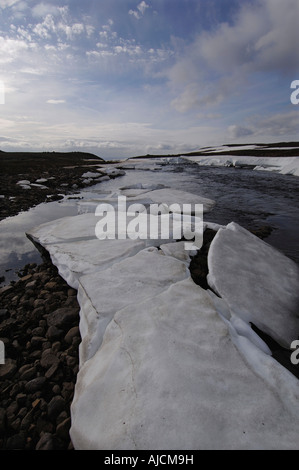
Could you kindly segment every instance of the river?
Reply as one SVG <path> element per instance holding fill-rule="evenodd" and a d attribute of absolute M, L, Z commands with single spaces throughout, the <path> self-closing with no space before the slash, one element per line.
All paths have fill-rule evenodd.
<path fill-rule="evenodd" d="M 270 226 L 274 229 L 266 241 L 299 264 L 299 178 L 291 175 L 283 175 L 271 172 L 246 169 L 206 167 L 180 159 L 176 159 L 166 164 L 160 160 L 150 161 L 147 169 L 135 170 L 126 170 L 126 175 L 109 181 L 103 182 L 74 195 L 77 199 L 67 196 L 64 200 L 40 205 L 28 211 L 6 219 L 0 222 L 0 276 L 5 276 L 5 280 L 0 286 L 7 285 L 10 281 L 18 278 L 16 272 L 28 263 L 39 263 L 41 259 L 38 251 L 26 237 L 26 231 L 33 227 L 58 218 L 75 215 L 78 213 L 77 201 L 94 199 L 105 193 L 117 191 L 119 187 L 128 186 L 138 183 L 158 183 L 177 189 L 193 193 L 215 200 L 216 204 L 213 210 L 204 216 L 204 220 L 225 225 L 233 221 L 248 229 L 255 229 L 261 226 Z"/>

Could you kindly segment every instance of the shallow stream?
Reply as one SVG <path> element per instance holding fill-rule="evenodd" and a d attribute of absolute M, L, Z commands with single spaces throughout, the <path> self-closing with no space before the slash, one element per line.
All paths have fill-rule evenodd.
<path fill-rule="evenodd" d="M 42 204 L 28 211 L 6 219 L 0 222 L 0 277 L 5 276 L 5 281 L 0 283 L 1 287 L 18 278 L 16 272 L 29 263 L 37 263 L 41 261 L 40 254 L 26 236 L 26 231 L 33 227 L 62 217 L 76 215 L 78 211 L 78 201 L 93 199 L 117 190 L 121 187 L 133 185 L 137 183 L 163 184 L 170 187 L 193 193 L 215 200 L 216 204 L 215 208 L 204 216 L 204 220 L 225 225 L 233 220 L 248 229 L 255 229 L 261 226 L 270 226 L 274 229 L 266 241 L 277 248 L 289 257 L 299 264 L 299 178 L 291 175 L 282 175 L 265 171 L 256 171 L 245 169 L 202 167 L 184 160 L 177 159 L 167 164 L 151 160 L 141 170 L 126 170 L 126 175 L 112 180 L 103 182 L 74 195 L 75 198 L 65 197 L 63 201 Z"/>

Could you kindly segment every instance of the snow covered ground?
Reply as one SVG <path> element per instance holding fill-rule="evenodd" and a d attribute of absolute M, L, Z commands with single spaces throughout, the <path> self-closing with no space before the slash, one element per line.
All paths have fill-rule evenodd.
<path fill-rule="evenodd" d="M 271 171 L 283 174 L 291 174 L 299 177 L 299 157 L 260 157 L 238 156 L 221 155 L 215 156 L 210 155 L 205 157 L 197 156 L 181 156 L 186 160 L 194 162 L 202 166 L 223 166 L 239 168 L 245 167 L 249 167 L 255 170 Z"/>
<path fill-rule="evenodd" d="M 80 367 L 73 400 L 71 438 L 76 449 L 113 449 L 297 449 L 299 428 L 298 379 L 272 358 L 269 348 L 250 327 L 250 321 L 288 348 L 299 333 L 298 304 L 299 269 L 295 263 L 235 223 L 223 227 L 213 224 L 203 225 L 217 231 L 210 248 L 208 257 L 210 289 L 204 290 L 193 282 L 188 268 L 193 252 L 186 251 L 184 242 L 165 240 L 98 239 L 95 235 L 96 216 L 94 212 L 97 204 L 105 201 L 116 205 L 116 195 L 125 195 L 132 202 L 184 203 L 194 201 L 194 195 L 164 188 L 159 185 L 145 185 L 139 184 L 123 188 L 117 193 L 79 205 L 80 214 L 44 224 L 29 231 L 30 237 L 46 248 L 63 278 L 77 290 L 80 307 L 80 329 L 82 340 L 80 347 Z M 207 211 L 213 207 L 214 202 L 197 196 L 196 201 L 204 203 Z M 157 164 L 148 162 L 150 168 Z"/>

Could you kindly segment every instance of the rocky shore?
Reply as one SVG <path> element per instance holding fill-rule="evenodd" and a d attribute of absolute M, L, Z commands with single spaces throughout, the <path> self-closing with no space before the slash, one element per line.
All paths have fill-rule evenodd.
<path fill-rule="evenodd" d="M 0 450 L 72 450 L 69 432 L 71 421 L 70 410 L 78 368 L 78 347 L 81 340 L 78 326 L 79 320 L 79 306 L 77 302 L 77 292 L 69 287 L 59 275 L 49 259 L 39 266 L 28 264 L 20 274 L 20 280 L 4 289 L 0 295 L 1 310 L 0 337 L 5 346 L 6 362 L 0 368 Z"/>
<path fill-rule="evenodd" d="M 12 153 L 0 152 L 0 220 L 16 215 L 21 211 L 25 211 L 41 203 L 55 201 L 63 198 L 63 195 L 74 193 L 79 190 L 86 187 L 91 186 L 95 182 L 81 176 L 86 172 L 92 171 L 95 166 L 100 165 L 104 166 L 108 163 L 99 158 L 94 155 L 76 152 L 68 153 Z M 22 181 L 26 184 L 17 184 Z"/>

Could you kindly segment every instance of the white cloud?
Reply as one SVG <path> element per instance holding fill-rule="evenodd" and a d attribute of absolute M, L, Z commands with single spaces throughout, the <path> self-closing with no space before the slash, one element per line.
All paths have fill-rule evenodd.
<path fill-rule="evenodd" d="M 72 40 L 80 35 L 85 34 L 88 38 L 91 37 L 95 30 L 94 26 L 84 22 L 75 22 L 69 15 L 68 7 L 56 7 L 42 3 L 37 5 L 33 16 L 45 18 L 40 22 L 35 24 L 32 28 L 33 33 L 42 39 L 50 39 L 53 37 L 61 40 L 64 35 L 68 41 Z"/>
<path fill-rule="evenodd" d="M 95 31 L 95 27 L 91 25 L 87 24 L 86 26 L 85 24 L 86 34 L 87 32 L 87 37 L 89 38 L 93 35 Z"/>
<path fill-rule="evenodd" d="M 43 18 L 44 17 L 49 14 L 53 15 L 57 15 L 60 13 L 58 7 L 55 6 L 48 3 L 43 3 L 43 2 L 36 5 L 32 8 L 32 13 L 33 17 Z"/>
<path fill-rule="evenodd" d="M 149 8 L 149 5 L 143 0 L 142 2 L 137 5 L 137 10 L 133 10 L 131 9 L 129 10 L 129 14 L 134 16 L 137 19 L 141 19 L 141 18 L 144 14 L 147 8 Z"/>
<path fill-rule="evenodd" d="M 0 8 L 4 9 L 8 7 L 10 7 L 19 2 L 19 0 L 0 0 Z"/>
<path fill-rule="evenodd" d="M 28 44 L 23 40 L 7 39 L 9 38 L 0 37 L 0 62 L 1 64 L 10 63 L 16 60 L 24 51 L 28 49 Z"/>
<path fill-rule="evenodd" d="M 293 110 L 291 111 L 278 113 L 262 117 L 256 116 L 241 125 L 238 124 L 229 126 L 228 130 L 229 134 L 232 139 L 237 139 L 249 136 L 260 137 L 265 138 L 265 137 L 273 139 L 274 138 L 286 136 L 297 136 L 299 125 L 299 116 L 297 110 Z"/>
<path fill-rule="evenodd" d="M 60 100 L 51 99 L 47 100 L 48 105 L 49 104 L 53 104 L 56 105 L 58 104 L 62 104 L 66 102 L 65 100 Z"/>
<path fill-rule="evenodd" d="M 81 23 L 76 23 L 70 26 L 61 22 L 58 25 L 58 29 L 63 32 L 66 36 L 68 40 L 72 40 L 75 36 L 82 34 L 84 31 L 85 33 L 85 26 Z"/>
<path fill-rule="evenodd" d="M 41 23 L 36 24 L 33 29 L 33 32 L 37 35 L 42 38 L 48 39 L 50 38 L 52 33 L 56 33 L 57 29 L 56 27 L 56 23 L 52 15 L 51 14 L 47 14 L 43 22 Z"/>
<path fill-rule="evenodd" d="M 299 0 L 265 0 L 254 3 L 244 3 L 231 23 L 220 23 L 216 29 L 200 33 L 191 44 L 185 47 L 178 57 L 176 62 L 167 72 L 170 86 L 177 96 L 173 101 L 173 106 L 180 111 L 186 111 L 195 107 L 220 103 L 224 99 L 240 91 L 251 81 L 251 77 L 256 74 L 274 73 L 278 76 L 288 75 L 294 77 L 298 72 L 298 56 L 299 30 L 298 26 L 299 10 Z M 214 91 L 210 90 L 212 82 Z"/>

